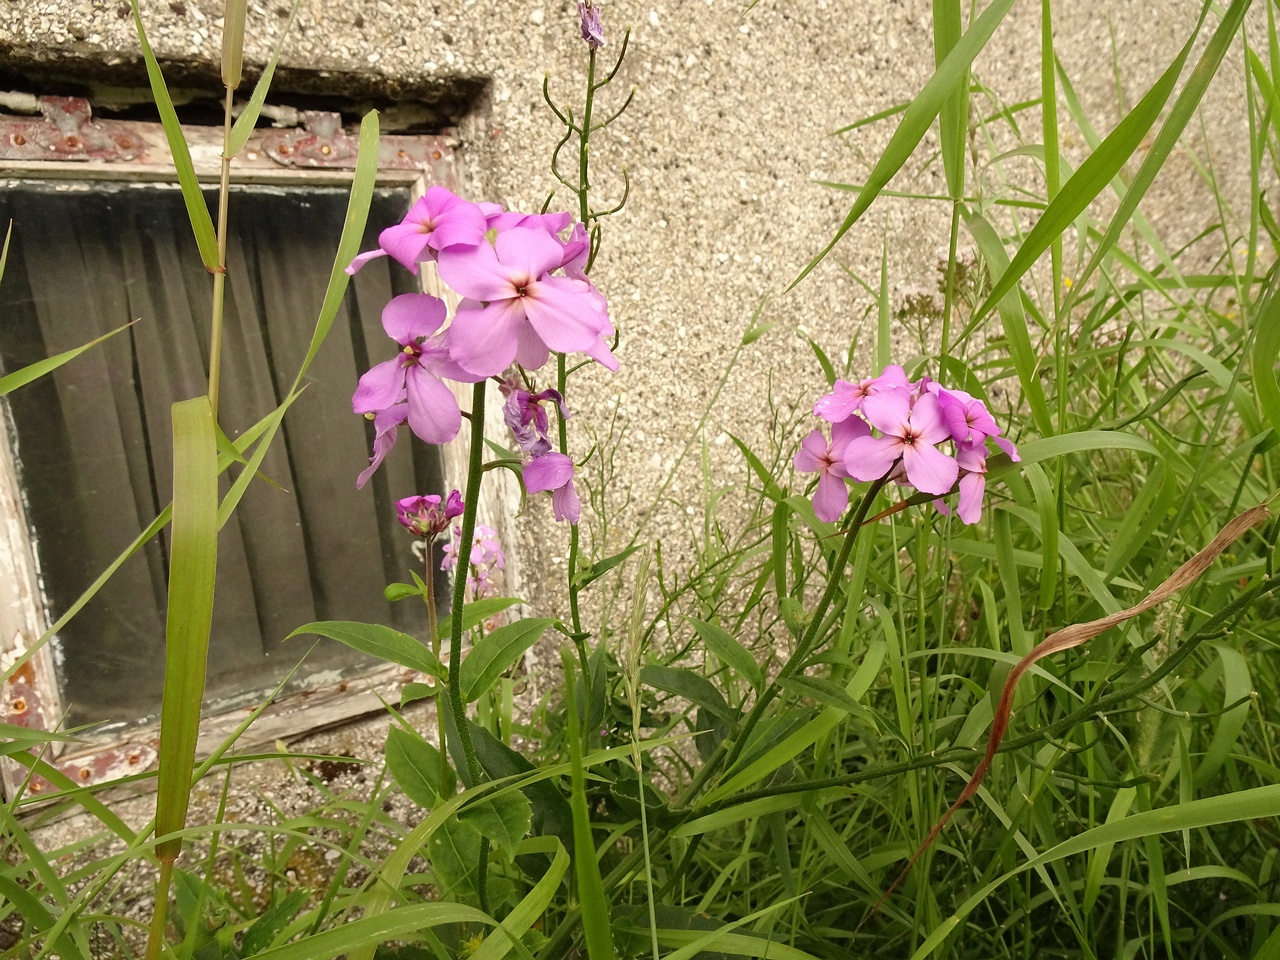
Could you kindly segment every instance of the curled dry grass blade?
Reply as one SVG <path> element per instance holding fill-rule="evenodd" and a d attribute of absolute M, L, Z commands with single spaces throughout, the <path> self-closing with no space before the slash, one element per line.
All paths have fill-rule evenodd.
<path fill-rule="evenodd" d="M 1002 742 L 1009 723 L 1016 687 L 1022 676 L 1036 663 L 1045 657 L 1080 646 L 1107 630 L 1151 609 L 1198 580 L 1219 555 L 1246 532 L 1270 517 L 1270 506 L 1265 503 L 1254 507 L 1231 520 L 1209 544 L 1184 564 L 1139 603 L 1095 620 L 1071 625 L 1050 635 L 1022 658 L 1010 672 L 1005 682 L 995 713 L 984 756 L 957 799 L 932 829 L 893 882 L 873 907 L 868 916 L 873 916 L 897 888 L 960 807 L 976 795 Z"/>

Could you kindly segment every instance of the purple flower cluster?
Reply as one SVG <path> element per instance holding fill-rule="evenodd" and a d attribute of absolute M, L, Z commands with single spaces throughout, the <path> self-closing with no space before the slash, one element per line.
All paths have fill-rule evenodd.
<path fill-rule="evenodd" d="M 820 474 L 813 502 L 816 516 L 825 521 L 836 521 L 849 504 L 845 480 L 872 481 L 888 476 L 894 481 L 940 497 L 949 494 L 959 481 L 958 517 L 968 525 L 980 519 L 985 483 L 988 438 L 1016 462 L 1019 458 L 1014 444 L 1000 435 L 1000 429 L 982 402 L 963 391 L 944 388 L 927 376 L 909 382 L 902 367 L 891 364 L 879 376 L 854 383 L 837 379 L 833 391 L 815 403 L 814 414 L 832 424 L 830 442 L 816 429 L 803 440 L 794 462 L 797 471 Z M 945 513 L 949 508 L 940 499 L 935 504 Z M 950 453 L 939 447 L 950 444 Z"/>
<path fill-rule="evenodd" d="M 571 416 L 562 395 L 553 388 L 534 393 L 520 387 L 512 378 L 500 382 L 500 388 L 507 399 L 503 409 L 505 421 L 512 431 L 520 449 L 527 456 L 521 473 L 527 493 L 551 491 L 554 516 L 557 521 L 566 520 L 574 524 L 580 520 L 581 502 L 573 486 L 574 466 L 569 456 L 553 451 L 549 436 L 550 420 L 542 404 L 554 402 L 564 420 Z"/>
<path fill-rule="evenodd" d="M 464 505 L 460 492 L 453 489 L 443 503 L 439 495 L 412 496 L 397 501 L 397 518 L 401 524 L 415 536 L 430 540 L 447 529 L 451 520 L 463 514 Z"/>
<path fill-rule="evenodd" d="M 505 568 L 505 556 L 501 548 L 494 529 L 477 523 L 468 559 L 467 587 L 473 599 L 481 599 L 498 595 L 497 574 Z M 451 571 L 455 569 L 460 551 L 461 527 L 454 525 L 450 541 L 441 548 L 444 555 L 441 565 L 442 570 Z"/>
<path fill-rule="evenodd" d="M 426 294 L 406 294 L 392 299 L 382 313 L 383 328 L 400 349 L 396 356 L 365 372 L 353 398 L 353 410 L 375 421 L 375 442 L 370 465 L 357 480 L 361 488 L 389 453 L 403 424 L 426 443 L 441 444 L 455 437 L 462 423 L 459 408 L 444 380 L 473 383 L 500 374 L 515 361 L 528 371 L 542 367 L 554 353 L 583 353 L 613 371 L 618 365 L 607 344 L 614 331 L 604 299 L 583 273 L 589 254 L 589 239 L 582 224 L 571 225 L 569 213 L 525 215 L 486 203 L 471 203 L 436 185 L 417 201 L 402 222 L 381 232 L 378 249 L 359 255 L 346 270 L 353 274 L 374 257 L 389 256 L 416 274 L 422 262 L 435 261 L 440 278 L 463 298 L 449 323 L 444 301 Z"/>

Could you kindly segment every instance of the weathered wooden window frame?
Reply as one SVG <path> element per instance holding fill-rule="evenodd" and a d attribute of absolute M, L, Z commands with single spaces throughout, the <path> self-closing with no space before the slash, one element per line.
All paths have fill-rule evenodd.
<path fill-rule="evenodd" d="M 177 178 L 160 124 L 93 119 L 89 102 L 74 97 L 29 98 L 40 117 L 0 116 L 0 180 L 35 179 L 173 184 Z M 40 638 L 50 625 L 13 455 L 14 430 L 8 405 L 0 401 L 0 608 L 0 666 L 6 670 Z M 257 130 L 232 165 L 232 184 L 285 187 L 350 186 L 359 140 L 345 131 L 339 114 L 299 111 L 300 126 Z M 399 666 L 382 666 L 350 680 L 317 684 L 275 700 L 240 742 L 243 748 L 303 736 L 383 709 L 415 675 Z M 83 735 L 84 742 L 50 750 L 42 759 L 75 782 L 90 786 L 145 771 L 155 762 L 159 730 L 154 723 L 112 724 L 101 733 Z M 461 192 L 456 134 L 447 130 L 441 135 L 383 136 L 380 144 L 378 186 L 408 187 L 414 201 L 433 183 Z M 55 668 L 55 638 L 39 650 L 0 688 L 0 721 L 50 732 L 56 728 L 64 711 Z M 520 566 L 510 524 L 520 497 L 513 478 L 504 470 L 489 475 L 480 507 L 480 520 L 496 529 L 507 548 L 506 588 L 509 595 L 519 596 Z M 218 183 L 222 128 L 184 126 L 197 176 L 204 183 Z M 205 755 L 221 744 L 254 707 L 214 703 L 207 711 L 197 750 Z M 464 486 L 470 444 L 465 431 L 441 450 L 447 487 Z M 8 797 L 28 776 L 26 768 L 12 761 L 0 763 L 0 784 Z M 431 269 L 422 270 L 424 290 L 449 298 Z M 496 430 L 503 426 L 500 407 L 491 403 L 485 422 Z M 453 385 L 464 410 L 471 403 L 468 385 Z M 28 794 L 50 789 L 41 779 L 31 780 Z"/>

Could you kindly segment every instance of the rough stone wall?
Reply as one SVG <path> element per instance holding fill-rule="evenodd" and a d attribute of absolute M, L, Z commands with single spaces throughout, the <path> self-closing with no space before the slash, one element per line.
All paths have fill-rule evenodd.
<path fill-rule="evenodd" d="M 928 0 L 761 0 L 751 8 L 730 0 L 604 0 L 608 62 L 630 24 L 632 49 L 606 101 L 616 102 L 635 84 L 633 108 L 595 145 L 595 181 L 607 196 L 619 194 L 624 163 L 632 184 L 626 211 L 607 222 L 595 279 L 608 298 L 622 337 L 617 375 L 592 367 L 573 380 L 575 454 L 587 452 L 586 424 L 606 435 L 615 410 L 627 430 L 617 454 L 620 484 L 630 484 L 637 497 L 612 526 L 624 538 L 675 465 L 754 309 L 770 294 L 764 317 L 779 326 L 749 350 L 724 390 L 704 432 L 717 484 L 744 482 L 748 472 L 727 431 L 760 448 L 767 441 L 769 395 L 786 411 L 803 410 L 822 388 L 821 373 L 801 333 L 805 331 L 838 357 L 859 332 L 868 344 L 875 330 L 870 298 L 843 268 L 875 282 L 884 242 L 894 296 L 932 286 L 949 237 L 946 203 L 882 201 L 805 282 L 784 296 L 783 289 L 836 229 L 851 196 L 816 185 L 815 180 L 860 181 L 896 127 L 892 118 L 837 138 L 832 130 L 912 97 L 933 69 Z M 578 36 L 575 6 L 566 0 L 302 0 L 296 30 L 286 41 L 281 81 L 336 95 L 413 98 L 458 121 L 475 197 L 536 210 L 554 186 L 547 165 L 559 132 L 540 96 L 545 73 L 559 102 L 576 102 L 584 81 L 585 47 Z M 1199 8 L 1190 1 L 1159 6 L 1128 0 L 1068 0 L 1054 5 L 1059 53 L 1096 128 L 1105 133 L 1117 119 L 1117 83 L 1130 106 L 1174 56 Z M 40 63 L 138 82 L 138 49 L 126 0 L 4 0 L 0 5 L 0 57 L 17 66 Z M 210 84 L 216 75 L 222 11 L 216 0 L 142 0 L 143 13 L 157 54 L 190 84 Z M 1039 4 L 1023 3 L 1002 27 L 977 65 L 977 76 L 1009 104 L 1038 96 Z M 1191 142 L 1224 163 L 1226 192 L 1239 200 L 1248 197 L 1239 58 L 1235 56 L 1211 92 L 1203 126 L 1193 125 Z M 1187 238 L 1217 215 L 1190 161 L 1177 156 L 1143 209 L 1160 228 Z M 534 605 L 562 615 L 563 531 L 550 522 L 549 504 L 538 500 L 527 511 L 523 546 Z M 654 513 L 646 534 L 666 541 L 670 557 L 702 523 L 702 484 L 696 445 Z M 262 63 L 288 15 L 287 0 L 252 0 L 246 61 Z M 925 148 L 892 186 L 931 195 L 944 190 L 938 166 L 924 167 Z M 1006 188 L 993 170 L 983 169 L 979 181 L 989 194 Z M 1033 140 L 1040 113 L 1032 107 L 1018 115 Z M 1032 161 L 1008 165 L 1038 184 Z M 1003 146 L 974 140 L 979 160 Z M 1064 144 L 1079 158 L 1083 140 L 1069 135 Z M 595 545 L 600 556 L 619 544 Z"/>

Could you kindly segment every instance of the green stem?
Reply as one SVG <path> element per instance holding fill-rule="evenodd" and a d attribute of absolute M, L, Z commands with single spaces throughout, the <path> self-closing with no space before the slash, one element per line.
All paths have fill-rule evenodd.
<path fill-rule="evenodd" d="M 461 533 L 454 572 L 449 674 L 448 682 L 450 699 L 464 753 L 464 758 L 454 758 L 456 762 L 465 761 L 473 783 L 479 782 L 481 769 L 466 722 L 465 709 L 461 686 L 461 659 L 463 620 L 461 613 L 464 605 L 467 574 L 467 564 L 474 533 L 483 468 L 484 414 L 486 381 L 482 380 L 473 385 L 468 473 Z"/>
<path fill-rule="evenodd" d="M 723 764 L 726 770 L 731 769 L 740 756 L 765 709 L 780 692 L 782 683 L 801 669 L 816 643 L 823 634 L 824 618 L 844 580 L 844 572 L 864 521 L 872 504 L 888 479 L 887 474 L 869 486 L 850 522 L 838 556 L 830 571 L 824 592 L 810 619 L 808 628 L 777 676 L 756 701 Z M 709 775 L 702 776 L 703 771 L 698 771 L 703 784 Z M 709 770 L 713 756 L 702 769 Z"/>
<path fill-rule="evenodd" d="M 155 900 L 146 949 L 145 960 L 159 960 L 163 949 L 166 916 L 174 862 L 171 858 L 160 861 L 160 869 L 155 892 Z"/>
<path fill-rule="evenodd" d="M 221 160 L 217 233 L 218 264 L 213 276 L 210 354 L 209 367 L 209 400 L 215 422 L 218 416 L 226 267 L 227 231 L 231 156 L 229 155 L 232 120 L 233 90 L 227 88 L 224 110 L 224 143 Z"/>
<path fill-rule="evenodd" d="M 434 582 L 434 537 L 425 540 L 424 573 L 425 592 L 424 597 L 427 612 L 429 643 L 433 654 L 439 661 L 440 649 L 440 640 L 436 608 Z M 443 786 L 448 775 L 448 765 L 444 714 L 437 699 L 436 707 L 436 721 L 439 750 L 439 783 Z M 439 677 L 435 682 L 437 698 L 442 695 Z"/>

